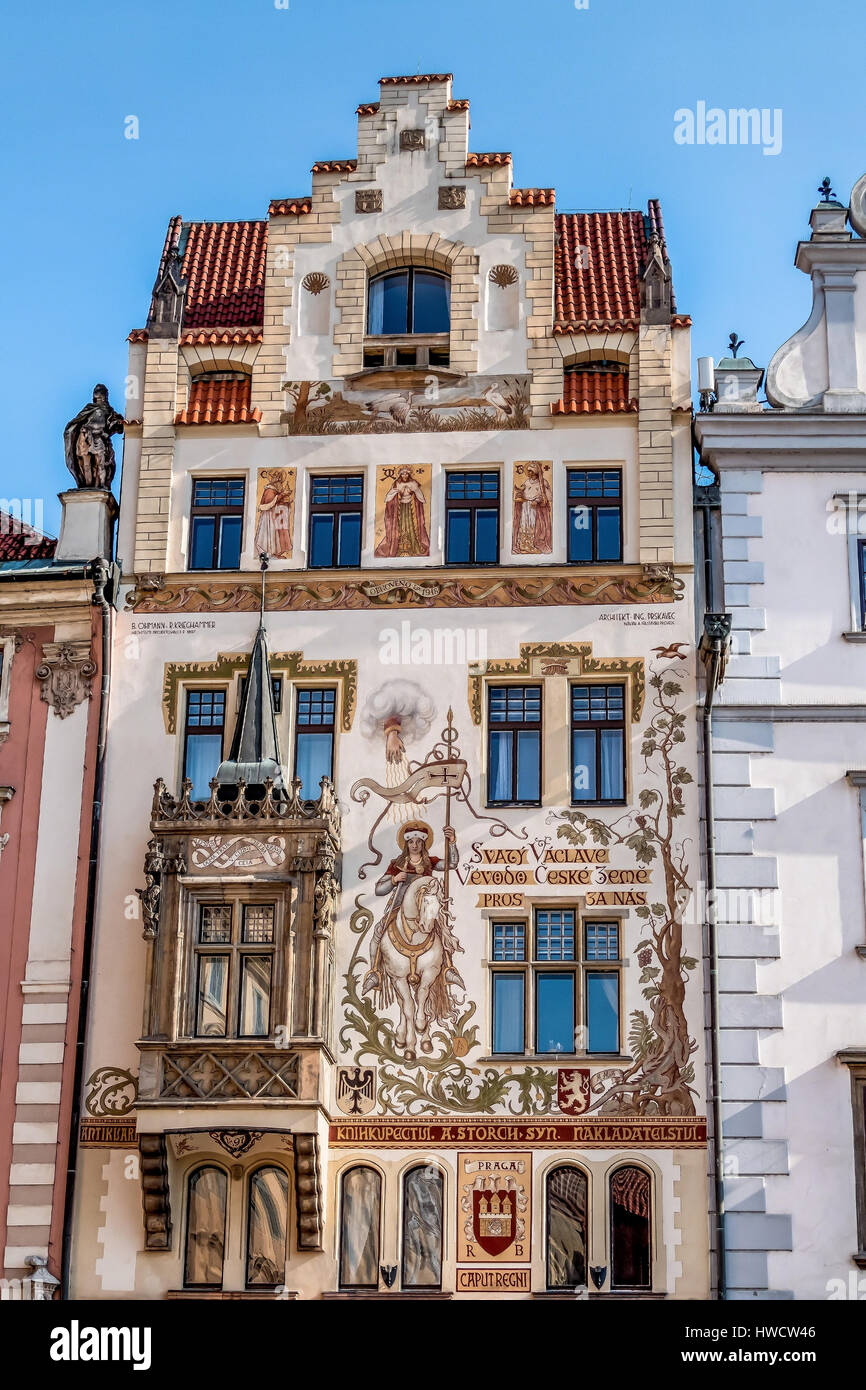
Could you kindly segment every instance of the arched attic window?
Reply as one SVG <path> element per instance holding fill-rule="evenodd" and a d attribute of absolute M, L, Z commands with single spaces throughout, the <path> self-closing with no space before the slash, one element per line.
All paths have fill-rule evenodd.
<path fill-rule="evenodd" d="M 371 278 L 368 286 L 367 319 L 364 360 L 365 367 L 447 366 L 449 361 L 450 307 L 450 278 L 441 272 L 411 265 L 395 270 L 388 270 Z"/>

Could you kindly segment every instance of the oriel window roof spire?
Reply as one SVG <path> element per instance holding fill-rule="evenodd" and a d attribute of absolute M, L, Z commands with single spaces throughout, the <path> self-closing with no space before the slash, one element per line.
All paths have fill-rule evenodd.
<path fill-rule="evenodd" d="M 286 790 L 280 756 L 274 704 L 273 680 L 270 668 L 264 620 L 265 596 L 265 576 L 269 562 L 269 556 L 263 552 L 260 556 L 261 570 L 260 619 L 241 696 L 229 757 L 221 763 L 216 775 L 221 796 L 234 793 L 243 781 L 248 797 L 264 796 L 264 784 L 267 779 L 272 779 L 274 793 L 285 795 Z"/>

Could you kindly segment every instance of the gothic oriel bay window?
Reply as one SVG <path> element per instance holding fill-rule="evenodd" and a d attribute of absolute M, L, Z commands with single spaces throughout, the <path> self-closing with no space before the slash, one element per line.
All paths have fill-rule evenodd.
<path fill-rule="evenodd" d="M 588 1185 L 586 1175 L 580 1170 L 568 1164 L 551 1169 L 546 1178 L 547 1244 L 546 1254 L 547 1286 L 550 1290 L 579 1288 L 587 1284 L 588 1218 Z"/>
<path fill-rule="evenodd" d="M 350 1169 L 343 1175 L 341 1187 L 339 1274 L 340 1287 L 346 1289 L 377 1288 L 379 1277 L 380 1222 L 381 1216 L 381 1177 L 377 1170 L 367 1166 L 359 1166 Z"/>
<path fill-rule="evenodd" d="M 436 1168 L 426 1165 L 412 1168 L 403 1178 L 402 1265 L 402 1288 L 440 1288 L 442 1280 L 443 1203 L 444 1188 L 442 1173 Z"/>
<path fill-rule="evenodd" d="M 197 937 L 194 950 L 193 975 L 195 983 L 193 1034 L 199 1037 L 267 1037 L 271 1031 L 271 1005 L 277 943 L 276 903 L 248 903 L 234 899 L 227 902 L 199 904 Z"/>
<path fill-rule="evenodd" d="M 611 1288 L 616 1289 L 646 1289 L 651 1287 L 651 1184 L 649 1175 L 644 1169 L 634 1166 L 623 1166 L 611 1174 L 609 1182 L 611 1263 Z"/>

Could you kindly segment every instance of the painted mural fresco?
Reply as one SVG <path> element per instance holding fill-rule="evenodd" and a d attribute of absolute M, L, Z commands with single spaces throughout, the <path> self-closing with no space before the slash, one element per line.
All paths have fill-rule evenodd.
<path fill-rule="evenodd" d="M 429 531 L 431 500 L 431 465 L 407 465 L 396 467 L 379 466 L 376 471 L 375 527 L 375 556 L 380 559 L 429 556 L 430 551 Z"/>
<path fill-rule="evenodd" d="M 548 461 L 515 462 L 513 477 L 513 519 L 512 552 L 520 555 L 548 554 L 552 553 L 552 463 Z"/>
<path fill-rule="evenodd" d="M 269 468 L 258 470 L 257 490 L 256 523 L 254 545 L 256 554 L 264 553 L 272 558 L 287 559 L 292 558 L 296 476 L 296 468 Z"/>
<path fill-rule="evenodd" d="M 573 807 L 548 810 L 543 823 L 551 832 L 531 835 L 525 826 L 476 810 L 471 779 L 450 710 L 441 736 L 421 760 L 405 759 L 403 781 L 362 778 L 351 788 L 351 800 L 366 807 L 371 824 L 350 922 L 353 946 L 345 975 L 340 1048 L 376 1087 L 375 1108 L 381 1114 L 505 1114 L 658 1118 L 696 1115 L 693 1054 L 698 1049 L 685 1015 L 686 982 L 698 963 L 683 950 L 683 915 L 690 896 L 692 841 L 678 834 L 692 777 L 680 759 L 687 717 L 681 706 L 687 667 L 677 652 L 659 647 L 647 681 L 649 720 L 641 727 L 639 780 L 634 806 L 612 815 L 591 814 Z M 484 1049 L 478 1000 L 466 989 L 466 950 L 477 953 L 486 921 L 477 910 L 522 910 L 551 889 L 566 889 L 588 909 L 629 909 L 623 927 L 640 971 L 638 983 L 647 1007 L 632 1009 L 628 1031 L 630 1059 L 613 1066 L 556 1066 L 555 1060 L 472 1064 L 472 1054 Z M 393 807 L 410 803 L 414 814 L 394 828 Z M 378 696 L 378 722 L 387 723 L 387 686 Z M 466 916 L 467 889 L 478 891 Z M 458 840 L 472 849 L 458 854 Z"/>
<path fill-rule="evenodd" d="M 285 384 L 286 406 L 284 421 L 291 435 L 329 435 L 522 429 L 529 427 L 529 376 L 460 376 L 455 382 L 439 376 L 433 368 L 417 385 L 421 372 L 415 369 L 404 372 L 397 368 L 390 372 L 367 372 L 354 386 L 347 382 L 311 381 L 290 381 Z"/>

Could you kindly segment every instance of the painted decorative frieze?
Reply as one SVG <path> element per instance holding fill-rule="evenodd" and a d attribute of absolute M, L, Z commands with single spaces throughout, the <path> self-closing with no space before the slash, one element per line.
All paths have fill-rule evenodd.
<path fill-rule="evenodd" d="M 290 434 L 323 434 L 336 435 L 366 433 L 473 431 L 529 428 L 529 376 L 461 376 L 453 383 L 444 368 L 441 374 L 432 366 L 428 374 L 420 374 L 414 369 L 402 373 L 397 366 L 389 372 L 378 368 L 379 376 L 367 371 L 359 374 L 363 382 L 288 381 L 285 386 L 287 404 L 284 422 Z"/>

